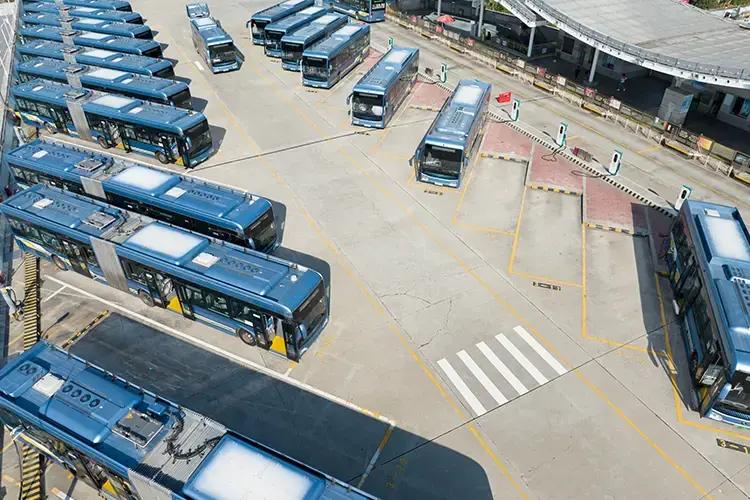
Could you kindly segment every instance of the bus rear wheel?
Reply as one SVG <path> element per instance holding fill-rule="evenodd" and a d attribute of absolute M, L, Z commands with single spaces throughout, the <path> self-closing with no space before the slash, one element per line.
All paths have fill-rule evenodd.
<path fill-rule="evenodd" d="M 236 332 L 241 341 L 246 344 L 250 346 L 257 346 L 257 341 L 254 335 L 248 331 L 240 327 Z"/>
<path fill-rule="evenodd" d="M 69 269 L 68 268 L 64 262 L 59 256 L 53 254 L 52 259 L 52 260 L 55 265 L 59 270 L 63 271 L 67 271 Z"/>
<path fill-rule="evenodd" d="M 103 136 L 99 136 L 97 139 L 98 144 L 103 148 L 108 150 L 111 146 L 111 145 L 107 139 Z"/>
<path fill-rule="evenodd" d="M 169 164 L 170 162 L 168 158 L 164 152 L 160 151 L 156 151 L 155 153 L 155 157 L 160 163 L 165 164 Z"/>
<path fill-rule="evenodd" d="M 143 290 L 139 290 L 138 295 L 138 296 L 142 301 L 144 304 L 150 307 L 154 307 L 155 303 L 154 299 L 153 298 L 150 294 Z"/>
<path fill-rule="evenodd" d="M 50 123 L 45 123 L 45 125 L 44 126 L 46 131 L 50 134 L 55 134 L 57 133 L 57 129 L 56 126 Z"/>

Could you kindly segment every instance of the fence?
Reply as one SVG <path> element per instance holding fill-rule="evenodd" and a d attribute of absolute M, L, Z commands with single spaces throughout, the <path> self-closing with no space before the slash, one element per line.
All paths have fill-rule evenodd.
<path fill-rule="evenodd" d="M 679 151 L 689 158 L 726 175 L 750 172 L 750 154 L 724 146 L 707 137 L 694 133 L 630 106 L 613 97 L 602 94 L 591 88 L 583 86 L 564 77 L 548 72 L 545 68 L 532 64 L 501 49 L 488 45 L 477 39 L 446 30 L 440 25 L 389 7 L 387 17 L 405 28 L 416 31 L 423 36 L 444 44 L 456 51 L 462 53 L 546 91 L 615 123 L 632 132 Z M 557 44 L 535 48 L 538 53 L 554 53 Z M 517 47 L 508 44 L 508 49 L 519 52 L 527 46 Z"/>

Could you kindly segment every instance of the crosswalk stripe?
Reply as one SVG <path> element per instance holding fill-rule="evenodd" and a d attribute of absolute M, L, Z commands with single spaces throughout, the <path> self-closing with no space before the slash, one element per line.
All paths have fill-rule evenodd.
<path fill-rule="evenodd" d="M 531 346 L 538 355 L 542 358 L 560 375 L 566 374 L 567 370 L 526 330 L 521 326 L 515 326 L 514 331 Z"/>
<path fill-rule="evenodd" d="M 437 362 L 440 367 L 469 405 L 475 413 L 479 416 L 483 415 L 487 411 L 478 399 L 460 377 L 447 360 L 443 358 Z"/>
<path fill-rule="evenodd" d="M 500 373 L 520 395 L 521 395 L 529 391 L 524 385 L 511 371 L 494 353 L 485 342 L 481 342 L 476 345 L 477 347 L 488 360 Z"/>
<path fill-rule="evenodd" d="M 548 380 L 513 344 L 504 334 L 500 334 L 495 337 L 503 346 L 531 375 L 539 384 L 545 384 Z"/>
<path fill-rule="evenodd" d="M 458 356 L 461 360 L 477 379 L 485 388 L 500 406 L 501 405 L 505 404 L 508 400 L 468 354 L 463 350 L 457 353 Z"/>

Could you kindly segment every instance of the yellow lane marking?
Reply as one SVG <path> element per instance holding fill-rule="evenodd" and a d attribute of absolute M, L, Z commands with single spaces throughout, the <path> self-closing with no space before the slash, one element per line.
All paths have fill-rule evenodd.
<path fill-rule="evenodd" d="M 512 232 L 491 228 L 480 226 L 468 224 L 458 221 L 452 222 L 452 224 L 463 227 L 476 230 L 481 231 L 508 236 L 514 236 L 514 233 Z"/>
<path fill-rule="evenodd" d="M 508 274 L 513 275 L 513 266 L 518 243 L 519 236 L 525 202 L 526 195 L 527 191 L 527 187 L 524 185 L 524 189 L 521 202 L 514 238 L 508 269 Z"/>
<path fill-rule="evenodd" d="M 736 199 L 713 188 L 703 183 L 692 177 L 688 177 L 689 180 L 710 191 L 730 201 L 736 205 L 741 206 L 745 208 L 750 208 L 750 205 L 744 203 Z"/>
<path fill-rule="evenodd" d="M 582 286 L 581 284 L 558 280 L 545 277 L 538 276 L 526 274 L 524 273 L 514 272 L 513 275 L 523 277 L 535 280 L 543 281 L 556 284 L 574 287 L 581 288 Z"/>
<path fill-rule="evenodd" d="M 339 260 L 344 268 L 377 310 L 386 320 L 391 329 L 429 379 L 460 418 L 465 419 L 464 413 L 447 392 L 412 347 L 408 341 L 394 324 L 392 319 L 367 290 L 349 266 L 345 264 L 339 252 L 318 228 L 319 234 Z M 399 202 L 363 168 L 339 146 L 339 152 L 403 211 L 408 215 L 435 241 L 455 260 L 461 264 L 476 279 L 481 281 L 477 275 L 439 240 Z M 329 142 L 332 140 L 322 131 L 319 126 L 304 113 L 282 92 L 256 68 L 252 65 L 248 64 L 278 95 Z M 473 434 L 495 462 L 512 485 L 523 499 L 529 498 L 504 465 L 499 461 L 470 423 L 466 425 L 471 430 Z"/>
<path fill-rule="evenodd" d="M 388 442 L 395 427 L 392 423 L 388 428 L 376 451 L 368 464 L 366 469 L 356 487 L 361 489 L 365 481 L 372 470 L 380 455 Z"/>
<path fill-rule="evenodd" d="M 648 152 L 655 151 L 653 150 L 661 149 L 662 146 L 660 145 L 655 145 L 655 146 L 638 151 L 637 150 L 637 154 L 642 154 Z"/>
<path fill-rule="evenodd" d="M 386 138 L 397 124 L 409 108 L 409 104 L 411 103 L 413 97 L 416 90 L 413 87 L 409 92 L 409 96 L 406 102 L 402 103 L 401 108 L 402 108 L 399 114 L 386 129 L 385 133 L 381 136 L 379 140 L 375 145 L 370 152 L 370 154 L 375 154 L 377 150 L 381 145 Z M 327 137 L 323 132 L 318 129 L 320 133 Z"/>

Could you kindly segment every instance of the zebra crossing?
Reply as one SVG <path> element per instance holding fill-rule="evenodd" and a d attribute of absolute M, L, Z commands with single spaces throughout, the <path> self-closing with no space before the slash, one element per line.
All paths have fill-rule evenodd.
<path fill-rule="evenodd" d="M 477 417 L 487 412 L 487 407 L 500 406 L 558 376 L 565 374 L 568 370 L 524 328 L 520 325 L 513 328 L 513 334 L 500 333 L 490 340 L 477 343 L 473 348 L 459 351 L 453 355 L 438 360 L 437 364 L 458 393 Z"/>

